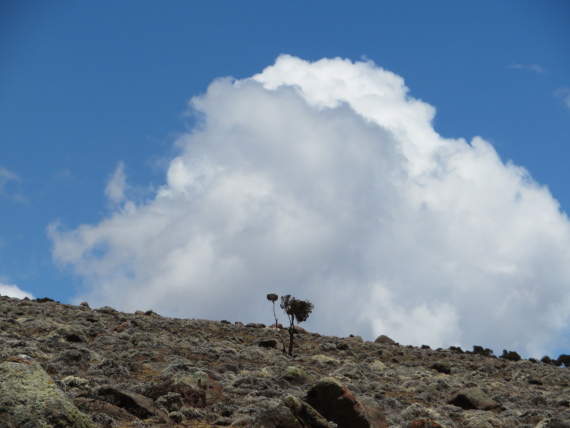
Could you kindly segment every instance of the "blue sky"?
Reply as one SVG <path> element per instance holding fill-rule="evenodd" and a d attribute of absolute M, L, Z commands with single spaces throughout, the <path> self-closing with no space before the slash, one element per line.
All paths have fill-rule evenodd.
<path fill-rule="evenodd" d="M 164 186 L 176 187 L 167 181 L 167 171 L 173 171 L 173 159 L 188 151 L 184 137 L 204 128 L 201 117 L 214 117 L 207 96 L 200 114 L 189 108 L 189 99 L 204 94 L 212 82 L 227 75 L 243 80 L 262 72 L 284 54 L 312 63 L 321 59 L 338 57 L 384 69 L 403 79 L 411 97 L 434 107 L 433 129 L 443 138 L 471 140 L 478 135 L 493 147 L 503 161 L 525 168 L 536 184 L 547 187 L 563 213 L 570 211 L 570 170 L 566 166 L 570 148 L 570 4 L 564 1 L 442 2 L 402 1 L 358 2 L 178 2 L 135 1 L 59 2 L 2 2 L 0 10 L 0 284 L 69 303 L 85 295 L 100 303 L 128 310 L 133 308 L 101 283 L 114 284 L 109 272 L 91 263 L 113 252 L 108 238 L 89 248 L 83 236 L 81 261 L 64 251 L 80 233 L 82 224 L 102 231 L 105 220 L 118 218 L 128 204 L 150 207 Z M 317 279 L 304 283 L 306 276 L 317 275 L 308 267 L 292 277 L 279 275 L 290 265 L 277 266 L 265 274 L 279 292 L 312 295 Z M 395 327 L 403 321 L 371 318 L 353 326 L 353 331 L 368 337 L 382 330 L 401 337 L 400 342 L 420 340 Z M 486 336 L 469 335 L 459 320 L 458 327 L 432 339 L 439 344 L 485 345 Z M 333 276 L 347 283 L 362 280 L 362 270 L 345 253 L 317 263 L 346 266 Z M 528 345 L 522 336 L 509 345 L 523 350 L 570 351 L 561 341 L 566 335 L 567 319 L 558 319 L 559 333 L 549 344 Z M 401 306 L 421 319 L 422 307 L 430 314 L 442 313 L 442 324 L 461 316 L 460 304 L 452 311 L 420 304 L 412 307 Z M 222 317 L 217 310 L 201 313 L 158 305 L 162 313 L 179 316 Z M 222 305 L 229 314 L 260 322 L 264 312 L 234 312 Z M 542 266 L 531 273 L 537 282 L 552 280 Z M 375 291 L 386 298 L 400 286 L 392 284 Z M 110 270 L 133 269 L 129 277 L 138 278 L 144 274 L 125 264 Z M 200 307 L 209 307 L 213 298 L 221 299 L 221 293 L 201 299 Z M 205 138 L 199 145 L 201 153 L 210 151 L 213 143 Z M 327 320 L 316 315 L 313 328 L 322 330 Z M 154 293 L 150 279 L 139 292 Z M 263 287 L 239 290 L 264 295 Z M 299 289 L 286 283 L 294 279 L 305 285 Z M 561 285 L 557 297 L 570 295 Z M 348 333 L 331 327 L 331 335 Z M 564 283 L 564 274 L 551 281 Z M 189 222 L 200 223 L 188 213 Z M 448 287 L 447 296 L 457 292 Z M 192 162 L 182 162 L 190 170 Z"/>

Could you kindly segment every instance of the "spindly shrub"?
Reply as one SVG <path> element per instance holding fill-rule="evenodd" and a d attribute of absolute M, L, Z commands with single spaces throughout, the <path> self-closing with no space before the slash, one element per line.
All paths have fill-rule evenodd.
<path fill-rule="evenodd" d="M 288 330 L 290 338 L 289 343 L 289 348 L 288 352 L 291 357 L 293 353 L 295 327 L 295 322 L 299 323 L 307 320 L 314 307 L 314 306 L 311 302 L 298 299 L 289 295 L 281 296 L 281 301 L 280 306 L 285 312 L 288 317 L 290 325 L 289 325 Z M 274 315 L 277 327 L 278 321 L 275 312 L 275 302 L 279 297 L 275 294 L 272 293 L 267 295 L 267 299 L 273 303 Z M 285 349 L 285 343 L 284 345 L 284 351 Z"/>

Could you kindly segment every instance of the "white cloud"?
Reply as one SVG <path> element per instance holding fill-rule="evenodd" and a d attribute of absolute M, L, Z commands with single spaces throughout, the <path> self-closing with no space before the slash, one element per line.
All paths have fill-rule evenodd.
<path fill-rule="evenodd" d="M 570 88 L 566 87 L 560 87 L 555 91 L 554 95 L 559 98 L 561 98 L 565 106 L 569 109 L 570 109 Z"/>
<path fill-rule="evenodd" d="M 206 94 L 192 99 L 191 106 L 203 122 L 176 142 L 182 153 L 171 161 L 165 185 L 146 203 L 127 202 L 121 209 L 99 223 L 64 232 L 56 223 L 49 226 L 54 258 L 85 280 L 86 290 L 76 300 L 128 310 L 151 308 L 162 314 L 182 317 L 271 322 L 271 305 L 265 299 L 266 293 L 290 294 L 313 301 L 315 309 L 305 326 L 312 330 L 335 335 L 359 334 L 370 340 L 383 333 L 402 343 L 465 347 L 480 345 L 500 351 L 507 349 L 538 356 L 566 344 L 563 339 L 568 326 L 570 295 L 570 223 L 546 188 L 536 184 L 523 168 L 501 161 L 493 147 L 482 138 L 451 140 L 438 135 L 431 126 L 435 108 L 410 96 L 402 78 L 371 63 L 328 58 L 312 63 L 290 56 L 280 56 L 275 64 L 252 78 L 240 80 L 220 79 L 211 84 Z"/>
<path fill-rule="evenodd" d="M 110 177 L 105 188 L 105 195 L 108 199 L 111 204 L 116 205 L 122 203 L 125 199 L 125 192 L 127 187 L 126 180 L 126 176 L 124 163 L 122 161 L 118 163 L 117 167 L 114 172 Z"/>
<path fill-rule="evenodd" d="M 32 299 L 34 298 L 32 294 L 21 289 L 15 285 L 11 285 L 0 283 L 0 295 L 5 296 L 22 299 L 25 297 Z"/>
<path fill-rule="evenodd" d="M 546 74 L 548 71 L 543 67 L 539 65 L 535 64 L 529 64 L 525 65 L 521 64 L 513 64 L 509 66 L 510 68 L 524 70 L 533 72 L 539 74 Z"/>
<path fill-rule="evenodd" d="M 0 165 L 0 196 L 1 196 L 17 201 L 22 202 L 26 202 L 26 198 L 21 194 L 20 189 L 21 178 L 16 173 L 5 168 Z"/>

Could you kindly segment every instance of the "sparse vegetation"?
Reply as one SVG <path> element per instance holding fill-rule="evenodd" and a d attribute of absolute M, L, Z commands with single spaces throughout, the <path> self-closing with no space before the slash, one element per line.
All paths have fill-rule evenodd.
<path fill-rule="evenodd" d="M 500 357 L 500 358 L 512 361 L 517 361 L 521 360 L 521 356 L 516 352 L 515 351 L 511 351 L 503 350 L 503 354 Z"/>
<path fill-rule="evenodd" d="M 564 354 L 563 354 L 559 356 L 557 361 L 561 364 L 562 364 L 566 367 L 569 367 L 570 365 L 570 355 Z"/>
<path fill-rule="evenodd" d="M 493 350 L 492 350 L 488 348 L 483 348 L 482 346 L 474 345 L 473 348 L 473 354 L 481 355 L 489 357 L 493 357 L 494 355 Z"/>
<path fill-rule="evenodd" d="M 461 347 L 455 346 L 450 346 L 449 349 L 450 350 L 454 352 L 459 354 L 463 354 L 464 352 Z"/>
<path fill-rule="evenodd" d="M 275 303 L 278 299 L 278 295 L 273 293 L 269 293 L 271 294 L 267 294 L 267 300 L 271 301 L 273 305 L 273 311 L 275 322 L 275 328 L 277 332 L 278 336 L 282 343 L 283 347 L 283 351 L 285 354 L 286 350 L 286 346 L 284 341 L 278 329 L 279 329 L 279 324 L 278 319 L 276 315 L 275 308 Z"/>
<path fill-rule="evenodd" d="M 289 355 L 292 356 L 294 343 L 294 334 L 296 333 L 295 322 L 300 323 L 307 320 L 314 307 L 314 306 L 311 302 L 298 299 L 290 295 L 286 295 L 281 297 L 280 307 L 284 310 L 289 320 L 288 332 L 290 337 L 288 351 Z M 267 299 L 273 303 L 273 309 L 275 320 L 275 325 L 277 329 L 279 323 L 275 311 L 275 303 L 279 297 L 276 294 L 272 293 L 267 295 Z M 286 347 L 283 341 L 284 349 L 284 353 Z"/>
<path fill-rule="evenodd" d="M 293 352 L 293 345 L 295 330 L 295 320 L 298 323 L 303 322 L 307 320 L 314 307 L 314 305 L 310 302 L 297 299 L 289 295 L 281 296 L 281 302 L 280 307 L 284 310 L 288 317 L 290 322 L 290 325 L 288 329 L 290 337 L 289 350 L 289 355 L 292 356 Z"/>

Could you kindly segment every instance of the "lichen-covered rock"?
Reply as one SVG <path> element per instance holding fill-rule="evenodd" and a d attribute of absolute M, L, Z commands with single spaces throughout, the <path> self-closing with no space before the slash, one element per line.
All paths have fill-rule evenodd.
<path fill-rule="evenodd" d="M 290 383 L 294 385 L 298 385 L 309 384 L 315 381 L 313 376 L 307 374 L 303 368 L 296 366 L 289 366 L 281 373 L 281 378 L 285 379 Z"/>
<path fill-rule="evenodd" d="M 38 427 L 43 426 L 89 428 L 96 428 L 97 426 L 89 417 L 79 411 L 66 397 L 40 365 L 34 362 L 17 362 L 7 361 L 0 364 L 0 413 L 2 426 L 25 427 Z"/>

